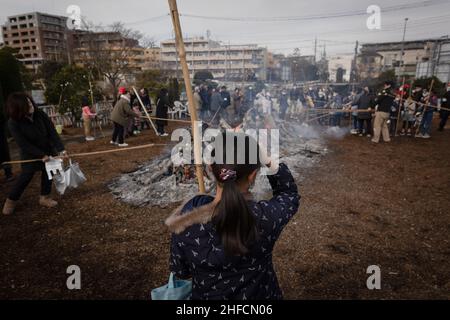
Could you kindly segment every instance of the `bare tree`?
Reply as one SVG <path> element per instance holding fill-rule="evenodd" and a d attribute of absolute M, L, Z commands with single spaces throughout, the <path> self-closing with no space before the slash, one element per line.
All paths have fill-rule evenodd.
<path fill-rule="evenodd" d="M 140 39 L 140 43 L 142 47 L 147 48 L 153 48 L 157 47 L 157 43 L 155 39 L 152 37 L 147 36 L 144 36 Z"/>
<path fill-rule="evenodd" d="M 136 58 L 142 53 L 139 49 L 139 41 L 142 37 L 141 33 L 131 29 L 125 28 L 122 22 L 116 22 L 106 27 L 99 25 L 95 25 L 89 22 L 84 21 L 83 26 L 83 30 L 78 33 L 78 39 L 77 50 L 82 64 L 89 68 L 93 74 L 95 73 L 107 80 L 111 87 L 114 97 L 118 90 L 120 84 L 126 75 L 132 74 L 137 69 L 136 62 Z"/>

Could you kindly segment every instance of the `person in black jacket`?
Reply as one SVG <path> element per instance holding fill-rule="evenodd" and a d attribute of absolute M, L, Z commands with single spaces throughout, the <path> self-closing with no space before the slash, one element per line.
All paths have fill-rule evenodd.
<path fill-rule="evenodd" d="M 273 248 L 283 229 L 297 212 L 300 204 L 300 197 L 295 180 L 288 168 L 283 162 L 278 165 L 261 152 L 258 160 L 256 140 L 242 133 L 234 133 L 224 131 L 221 139 L 215 139 L 213 162 L 209 167 L 218 183 L 215 196 L 207 195 L 197 195 L 179 208 L 165 221 L 172 233 L 170 256 L 170 269 L 178 278 L 192 278 L 192 300 L 198 300 L 271 300 L 283 298 L 273 266 L 272 257 Z M 256 201 L 252 199 L 249 189 L 254 182 L 260 166 L 265 165 L 270 168 L 272 175 L 267 175 L 273 194 L 270 200 Z M 242 156 L 242 161 L 237 159 Z"/>
<path fill-rule="evenodd" d="M 442 98 L 441 103 L 441 107 L 447 109 L 447 110 L 442 109 L 440 110 L 440 114 L 441 122 L 440 120 L 438 131 L 443 131 L 448 119 L 450 112 L 448 109 L 450 109 L 450 82 L 447 87 L 447 91 L 446 92 Z"/>
<path fill-rule="evenodd" d="M 164 126 L 167 126 L 167 120 L 163 120 L 168 118 L 168 106 L 169 102 L 168 97 L 168 90 L 164 88 L 163 87 L 160 91 L 157 102 L 156 113 L 156 117 L 162 119 L 157 119 L 156 121 L 157 129 L 159 136 L 168 136 L 168 135 L 164 130 Z"/>
<path fill-rule="evenodd" d="M 375 111 L 374 130 L 374 136 L 371 142 L 378 143 L 380 138 L 380 133 L 381 133 L 385 142 L 390 142 L 389 129 L 387 123 L 390 116 L 391 108 L 393 105 L 395 97 L 392 91 L 392 83 L 388 81 L 384 83 L 384 87 L 382 91 L 378 95 L 375 102 L 377 106 L 378 105 L 376 113 Z"/>
<path fill-rule="evenodd" d="M 6 128 L 7 122 L 4 116 L 3 117 L 3 112 L 0 113 L 0 167 L 4 170 L 7 183 L 15 179 L 13 177 L 11 165 L 9 164 L 2 165 L 3 162 L 9 162 L 10 160 L 10 156 L 9 149 L 6 132 Z"/>
<path fill-rule="evenodd" d="M 140 98 L 148 114 L 151 115 L 152 113 L 151 99 L 146 88 L 142 88 L 139 93 L 140 94 Z M 141 122 L 141 126 L 140 128 L 142 132 L 147 126 L 147 129 L 150 129 L 150 121 L 147 119 L 142 119 Z M 142 110 L 142 111 L 144 115 L 146 114 L 144 110 Z"/>
<path fill-rule="evenodd" d="M 67 154 L 53 124 L 46 114 L 42 111 L 37 109 L 32 99 L 24 93 L 19 92 L 10 94 L 7 101 L 7 109 L 10 118 L 8 122 L 9 129 L 20 150 L 22 160 L 42 159 L 42 161 L 31 162 L 22 164 L 22 171 L 16 183 L 10 192 L 3 209 L 3 214 L 13 214 L 17 202 L 37 171 L 41 171 L 41 195 L 39 199 L 40 205 L 47 207 L 53 207 L 57 205 L 56 201 L 52 200 L 49 196 L 51 192 L 52 182 L 48 178 L 44 163 L 48 161 L 50 157 L 58 155 L 67 157 Z"/>
<path fill-rule="evenodd" d="M 358 112 L 358 123 L 359 135 L 362 136 L 364 132 L 368 136 L 366 137 L 371 137 L 372 131 L 372 114 L 370 111 L 374 105 L 374 97 L 370 91 L 369 87 L 365 86 L 363 90 L 362 94 L 358 97 L 356 103 L 358 110 L 368 110 L 368 112 Z M 367 125 L 364 129 L 364 122 Z"/>

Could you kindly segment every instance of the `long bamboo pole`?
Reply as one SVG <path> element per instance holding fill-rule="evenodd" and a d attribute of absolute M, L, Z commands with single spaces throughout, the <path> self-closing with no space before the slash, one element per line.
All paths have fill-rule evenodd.
<path fill-rule="evenodd" d="M 135 93 L 136 97 L 141 105 L 142 109 L 143 109 L 145 114 L 146 114 L 147 119 L 149 120 L 151 124 L 153 129 L 154 129 L 156 135 L 159 135 L 157 130 L 151 118 L 146 109 L 146 108 L 143 103 L 135 87 L 133 85 L 133 90 Z"/>
<path fill-rule="evenodd" d="M 421 122 L 423 121 L 423 118 L 427 109 L 429 100 L 431 96 L 431 92 L 434 85 L 434 78 L 431 82 L 430 87 L 428 93 L 428 97 L 426 99 L 423 110 L 421 116 Z M 421 123 L 420 123 L 419 123 L 416 130 L 415 134 L 418 135 L 420 129 Z"/>
<path fill-rule="evenodd" d="M 405 77 L 403 77 L 402 84 L 402 90 L 400 100 L 398 107 L 397 121 L 394 134 L 394 137 L 397 136 L 399 124 L 400 124 L 401 110 L 403 102 L 404 93 Z"/>
<path fill-rule="evenodd" d="M 196 169 L 196 174 L 200 193 L 204 193 L 205 189 L 203 175 L 203 171 L 201 151 L 201 139 L 198 126 L 197 125 L 197 114 L 189 75 L 189 71 L 186 59 L 186 53 L 183 40 L 176 0 L 168 0 L 169 8 L 170 6 L 171 16 L 175 34 L 175 40 L 182 70 L 188 101 L 188 106 L 191 117 L 194 145 L 194 158 Z"/>

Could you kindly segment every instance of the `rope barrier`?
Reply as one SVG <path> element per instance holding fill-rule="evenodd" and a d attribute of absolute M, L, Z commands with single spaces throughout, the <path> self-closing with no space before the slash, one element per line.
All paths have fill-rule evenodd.
<path fill-rule="evenodd" d="M 167 146 L 169 144 L 145 144 L 147 145 L 143 145 L 131 147 L 116 149 L 111 149 L 99 151 L 89 152 L 71 154 L 69 157 L 72 158 L 78 157 L 82 157 L 94 155 L 111 153 L 127 151 L 153 147 Z M 5 162 L 2 163 L 2 165 L 9 164 L 19 164 L 26 163 L 39 162 L 43 160 L 41 159 L 30 159 L 28 160 L 20 160 Z M 59 156 L 53 158 L 57 158 L 61 159 L 65 157 L 63 157 Z"/>
<path fill-rule="evenodd" d="M 191 124 L 191 121 L 189 120 L 173 119 L 154 117 L 149 117 L 150 119 L 159 120 L 169 121 L 174 122 L 178 122 Z M 148 120 L 148 117 L 144 116 L 139 117 L 147 120 Z"/>

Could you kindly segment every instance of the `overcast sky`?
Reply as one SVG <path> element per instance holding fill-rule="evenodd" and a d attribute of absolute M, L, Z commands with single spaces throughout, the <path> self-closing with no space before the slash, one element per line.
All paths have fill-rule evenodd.
<path fill-rule="evenodd" d="M 297 46 L 302 54 L 312 54 L 314 50 L 314 37 L 318 39 L 318 53 L 322 51 L 325 44 L 327 54 L 346 53 L 353 52 L 356 39 L 360 42 L 402 41 L 404 18 L 409 18 L 407 25 L 406 40 L 422 39 L 450 35 L 450 0 L 431 0 L 427 1 L 413 0 L 298 0 L 178 0 L 179 14 L 194 15 L 198 17 L 181 16 L 182 29 L 185 36 L 205 36 L 208 29 L 212 38 L 227 43 L 255 43 L 267 47 L 271 51 L 290 54 Z M 25 1 L 9 0 L 1 0 L 0 23 L 5 23 L 7 16 L 35 11 L 61 15 L 67 15 L 66 10 L 69 5 L 78 5 L 84 18 L 97 24 L 107 25 L 116 21 L 124 22 L 129 27 L 140 31 L 158 42 L 172 37 L 172 27 L 167 0 L 29 0 Z M 369 5 L 378 5 L 381 9 L 381 30 L 370 30 L 365 26 L 369 14 L 363 14 Z M 328 17 L 335 14 L 342 17 Z M 210 19 L 216 16 L 220 19 Z"/>

